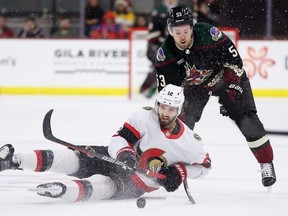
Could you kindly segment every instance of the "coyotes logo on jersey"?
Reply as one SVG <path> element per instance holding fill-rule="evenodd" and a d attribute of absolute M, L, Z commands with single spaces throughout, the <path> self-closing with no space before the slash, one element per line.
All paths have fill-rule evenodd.
<path fill-rule="evenodd" d="M 184 66 L 186 70 L 186 75 L 188 76 L 184 79 L 191 85 L 198 85 L 202 83 L 211 75 L 213 71 L 211 70 L 198 70 L 194 64 L 192 68 L 186 61 L 186 65 Z"/>

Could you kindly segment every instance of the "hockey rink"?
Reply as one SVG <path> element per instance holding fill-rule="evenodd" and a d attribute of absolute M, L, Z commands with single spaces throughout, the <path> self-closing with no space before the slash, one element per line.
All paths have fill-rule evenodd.
<path fill-rule="evenodd" d="M 145 209 L 137 209 L 136 200 L 108 201 L 70 203 L 60 199 L 53 199 L 39 196 L 27 189 L 34 188 L 39 184 L 54 181 L 65 181 L 72 178 L 64 175 L 49 172 L 43 173 L 35 173 L 31 171 L 5 171 L 0 173 L 0 211 L 2 216 L 61 216 L 97 215 L 114 216 L 147 216 L 158 215 L 173 216 L 177 215 L 206 216 L 213 216 L 217 215 L 226 216 L 288 216 L 288 136 L 270 136 L 271 143 L 274 149 L 274 164 L 276 172 L 277 180 L 270 193 L 262 185 L 261 180 L 260 167 L 253 156 L 240 132 L 232 122 L 226 117 L 222 117 L 219 113 L 219 106 L 213 97 L 206 107 L 201 120 L 196 126 L 195 130 L 202 138 L 204 144 L 212 159 L 212 169 L 208 175 L 202 179 L 194 180 L 189 180 L 190 189 L 196 205 L 190 204 L 182 186 L 175 192 L 169 193 L 162 190 L 146 195 L 153 197 L 167 197 L 167 200 L 148 200 Z M 154 106 L 154 99 L 137 98 L 130 101 L 126 98 L 117 97 L 65 96 L 0 96 L 0 146 L 11 142 L 15 147 L 16 151 L 39 149 L 63 148 L 58 144 L 50 142 L 43 137 L 42 130 L 42 121 L 45 114 L 51 109 L 55 109 L 52 118 L 52 129 L 56 137 L 76 144 L 107 145 L 111 136 L 124 122 L 130 114 L 143 106 Z M 288 99 L 278 99 L 256 98 L 258 113 L 266 129 L 288 131 Z"/>

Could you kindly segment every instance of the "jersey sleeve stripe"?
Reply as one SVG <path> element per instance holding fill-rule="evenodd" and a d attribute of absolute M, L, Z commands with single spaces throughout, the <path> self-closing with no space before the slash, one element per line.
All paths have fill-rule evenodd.
<path fill-rule="evenodd" d="M 124 127 L 128 129 L 128 130 L 132 132 L 137 139 L 140 139 L 140 134 L 138 130 L 136 129 L 131 125 L 126 122 L 124 125 Z"/>

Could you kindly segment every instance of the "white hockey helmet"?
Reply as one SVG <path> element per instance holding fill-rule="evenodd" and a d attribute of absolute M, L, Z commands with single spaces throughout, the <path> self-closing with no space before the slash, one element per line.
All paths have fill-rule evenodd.
<path fill-rule="evenodd" d="M 182 107 L 185 99 L 182 87 L 170 84 L 167 84 L 159 93 L 155 103 L 156 107 L 156 110 L 157 112 L 159 103 L 173 107 L 177 107 L 178 108 L 178 112 L 177 116 L 181 113 Z"/>

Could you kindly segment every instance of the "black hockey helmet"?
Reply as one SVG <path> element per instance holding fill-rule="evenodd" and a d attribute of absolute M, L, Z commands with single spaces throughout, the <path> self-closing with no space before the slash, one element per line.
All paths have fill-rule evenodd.
<path fill-rule="evenodd" d="M 168 14 L 167 23 L 168 28 L 175 26 L 179 26 L 185 24 L 191 24 L 189 25 L 193 26 L 193 16 L 191 12 L 187 7 L 182 6 L 178 6 L 170 9 Z"/>

